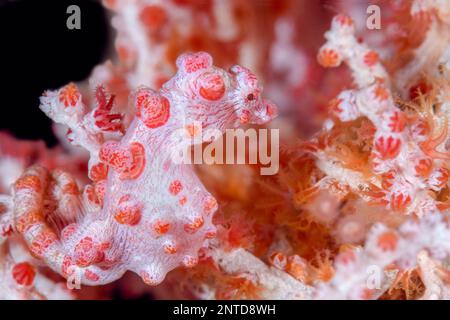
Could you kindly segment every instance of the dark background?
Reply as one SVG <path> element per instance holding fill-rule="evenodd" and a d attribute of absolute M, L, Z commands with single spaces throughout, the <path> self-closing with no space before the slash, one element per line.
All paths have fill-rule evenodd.
<path fill-rule="evenodd" d="M 51 129 L 51 122 L 39 108 L 39 97 L 45 89 L 55 89 L 71 81 L 79 81 L 87 78 L 95 65 L 103 61 L 109 41 L 108 18 L 99 1 L 89 0 L 0 0 L 0 131 L 7 131 L 22 139 L 45 140 L 48 146 L 56 145 L 56 140 Z M 67 18 L 71 15 L 66 13 L 67 7 L 73 4 L 79 5 L 81 12 L 81 29 L 69 30 L 66 26 Z"/>

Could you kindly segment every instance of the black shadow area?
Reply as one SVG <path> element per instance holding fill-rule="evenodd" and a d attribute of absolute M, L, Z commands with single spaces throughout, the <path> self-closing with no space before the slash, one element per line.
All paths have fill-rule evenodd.
<path fill-rule="evenodd" d="M 40 96 L 45 89 L 55 89 L 71 81 L 79 81 L 85 79 L 90 73 L 93 67 L 102 61 L 108 44 L 108 23 L 106 13 L 99 1 L 79 0 L 0 0 L 0 130 L 10 132 L 20 139 L 44 139 L 50 147 L 57 143 L 50 126 L 51 122 L 38 108 Z M 81 29 L 68 29 L 66 23 L 70 15 L 67 11 L 69 5 L 78 5 L 81 12 Z"/>

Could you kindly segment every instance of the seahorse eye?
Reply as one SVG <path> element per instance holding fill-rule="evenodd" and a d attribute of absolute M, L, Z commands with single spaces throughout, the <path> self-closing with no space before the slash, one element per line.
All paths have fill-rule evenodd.
<path fill-rule="evenodd" d="M 253 101 L 255 98 L 254 94 L 252 93 L 251 93 L 247 95 L 247 101 Z"/>

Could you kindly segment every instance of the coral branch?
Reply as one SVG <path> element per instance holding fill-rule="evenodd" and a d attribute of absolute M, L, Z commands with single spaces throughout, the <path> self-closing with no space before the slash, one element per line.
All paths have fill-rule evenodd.
<path fill-rule="evenodd" d="M 447 221 L 437 212 L 429 214 L 419 221 L 409 221 L 404 224 L 396 231 L 388 228 L 381 224 L 375 225 L 370 232 L 364 248 L 344 252 L 336 257 L 336 272 L 332 281 L 328 284 L 320 286 L 316 294 L 317 298 L 338 299 L 360 299 L 375 298 L 380 295 L 381 285 L 388 280 L 385 268 L 393 264 L 403 269 L 410 268 L 416 265 L 419 253 L 426 249 L 434 259 L 444 260 L 450 253 L 450 228 Z M 425 233 L 428 237 L 421 237 Z"/>

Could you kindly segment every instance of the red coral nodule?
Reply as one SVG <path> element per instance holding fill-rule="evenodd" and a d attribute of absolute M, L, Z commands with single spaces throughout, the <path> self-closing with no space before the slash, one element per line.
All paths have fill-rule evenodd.
<path fill-rule="evenodd" d="M 398 243 L 398 236 L 392 231 L 386 231 L 378 237 L 377 245 L 382 251 L 387 252 L 391 251 L 391 252 L 396 250 Z"/>
<path fill-rule="evenodd" d="M 223 78 L 219 74 L 210 72 L 206 72 L 201 75 L 197 80 L 199 87 L 199 93 L 203 98 L 207 100 L 214 101 L 218 100 L 222 98 L 225 92 L 225 84 Z"/>
<path fill-rule="evenodd" d="M 33 282 L 35 278 L 36 272 L 34 268 L 30 263 L 26 262 L 15 264 L 12 270 L 12 275 L 14 279 L 19 285 L 28 286 L 32 285 Z"/>
<path fill-rule="evenodd" d="M 386 160 L 395 158 L 399 153 L 401 148 L 401 140 L 392 136 L 385 137 L 381 136 L 376 140 L 375 145 L 376 146 L 374 146 L 379 155 L 382 160 Z"/>
<path fill-rule="evenodd" d="M 322 48 L 319 52 L 317 56 L 317 60 L 320 65 L 327 68 L 339 66 L 342 60 L 341 56 L 339 54 L 336 50 L 329 48 Z"/>
<path fill-rule="evenodd" d="M 162 126 L 167 123 L 170 116 L 170 104 L 169 100 L 165 97 L 157 93 L 152 90 L 141 89 L 137 91 L 136 102 L 136 114 L 142 121 L 147 127 L 153 129 Z"/>

